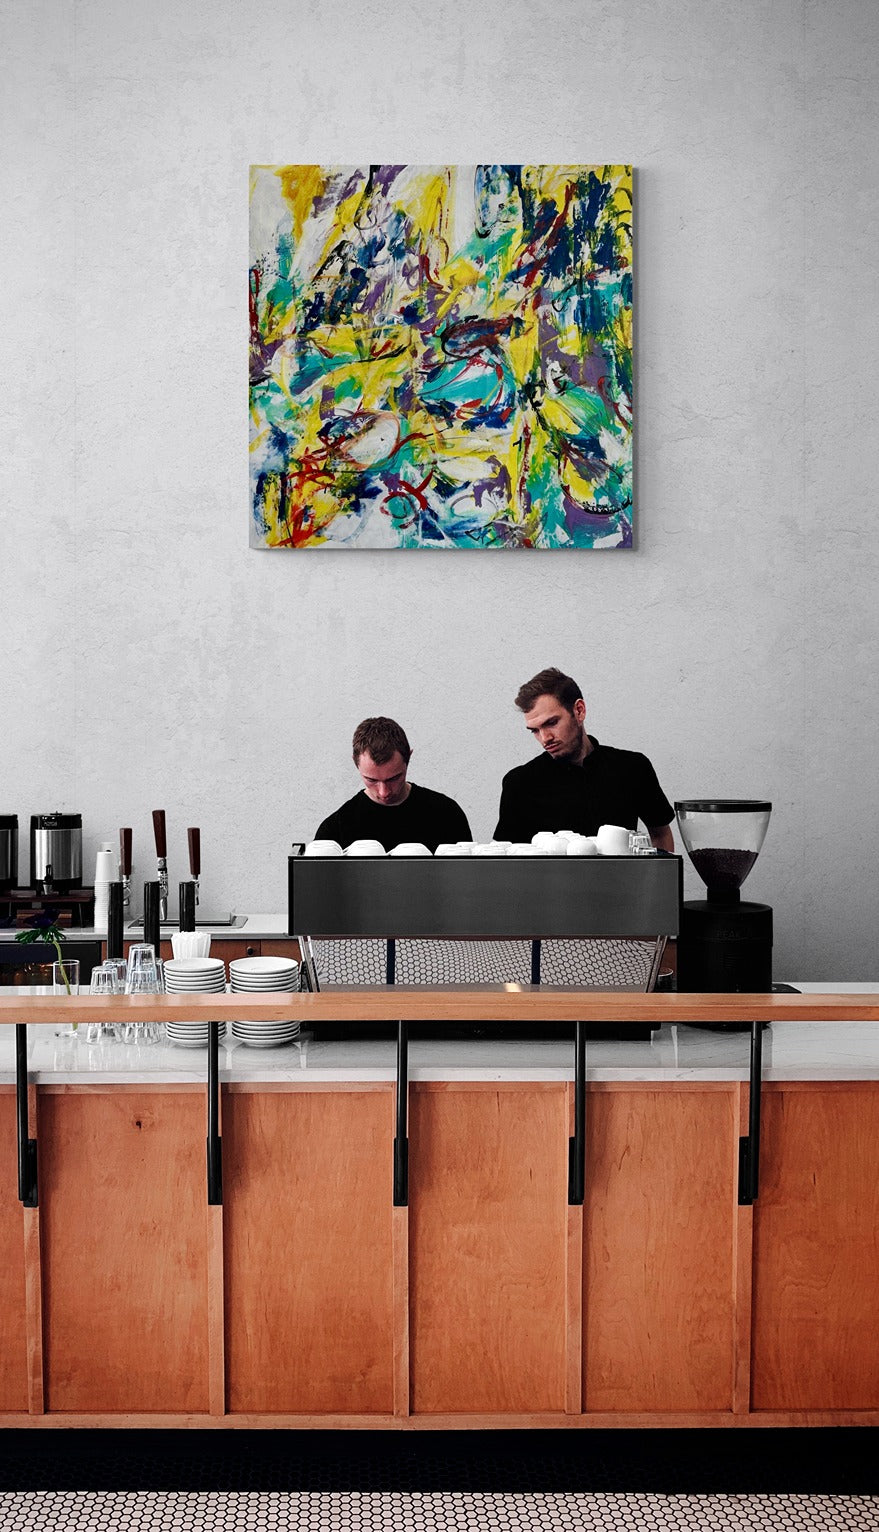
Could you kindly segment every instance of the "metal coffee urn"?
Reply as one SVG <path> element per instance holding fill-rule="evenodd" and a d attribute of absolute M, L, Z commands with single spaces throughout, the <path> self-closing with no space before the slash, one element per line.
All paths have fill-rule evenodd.
<path fill-rule="evenodd" d="M 674 803 L 683 842 L 696 870 L 707 886 L 707 899 L 682 902 L 677 961 L 677 989 L 685 992 L 763 993 L 772 991 L 773 908 L 763 903 L 741 901 L 740 888 L 751 871 L 763 844 L 772 807 L 770 802 L 754 800 L 685 800 Z"/>
<path fill-rule="evenodd" d="M 56 812 L 50 814 L 30 816 L 30 886 L 40 894 L 62 893 L 82 888 L 82 815 Z"/>

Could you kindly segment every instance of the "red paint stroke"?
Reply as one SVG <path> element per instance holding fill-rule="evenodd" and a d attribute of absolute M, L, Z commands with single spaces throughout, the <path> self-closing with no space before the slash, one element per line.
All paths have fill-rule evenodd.
<path fill-rule="evenodd" d="M 391 501 L 395 499 L 401 499 L 413 505 L 413 515 L 402 525 L 410 525 L 414 517 L 414 507 L 423 511 L 428 508 L 428 500 L 423 492 L 434 476 L 434 470 L 431 468 L 419 485 L 414 486 L 396 475 L 390 477 L 389 482 L 392 486 L 386 495 L 381 507 L 384 513 L 390 515 L 390 511 L 386 509 Z"/>

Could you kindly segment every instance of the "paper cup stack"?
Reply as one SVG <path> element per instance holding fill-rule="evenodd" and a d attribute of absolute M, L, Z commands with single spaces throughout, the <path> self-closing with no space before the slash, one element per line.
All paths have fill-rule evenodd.
<path fill-rule="evenodd" d="M 225 993 L 226 981 L 225 962 L 220 958 L 200 957 L 169 959 L 164 965 L 166 994 L 190 994 L 197 993 L 218 994 Z M 169 1041 L 180 1047 L 199 1047 L 208 1045 L 209 1021 L 202 1024 L 175 1023 L 170 1021 L 165 1023 L 165 1031 Z M 219 1037 L 225 1034 L 225 1021 L 219 1024 Z"/>
<path fill-rule="evenodd" d="M 230 964 L 231 989 L 233 993 L 247 994 L 279 992 L 299 992 L 299 965 L 294 960 L 266 955 L 233 960 Z M 233 1020 L 232 1025 L 232 1036 L 248 1047 L 268 1048 L 281 1046 L 292 1042 L 299 1033 L 299 1021 L 249 1021 Z"/>

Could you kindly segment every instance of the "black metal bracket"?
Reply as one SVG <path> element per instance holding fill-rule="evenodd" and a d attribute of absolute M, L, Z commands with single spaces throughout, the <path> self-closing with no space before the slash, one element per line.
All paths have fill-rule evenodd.
<path fill-rule="evenodd" d="M 209 1025 L 207 1103 L 208 1130 L 207 1139 L 207 1200 L 209 1205 L 222 1205 L 223 1200 L 222 1183 L 222 1143 L 219 1131 L 219 1074 L 218 1059 L 219 1023 L 212 1021 Z"/>
<path fill-rule="evenodd" d="M 532 940 L 531 945 L 531 984 L 535 986 L 539 986 L 541 982 L 541 940 Z"/>
<path fill-rule="evenodd" d="M 585 1023 L 577 1021 L 575 1025 L 574 1113 L 574 1135 L 569 1140 L 568 1193 L 568 1204 L 572 1206 L 582 1206 L 585 1198 L 585 1144 L 586 1110 L 585 1047 Z"/>
<path fill-rule="evenodd" d="M 752 1205 L 757 1200 L 759 1184 L 760 1118 L 762 1075 L 762 1043 L 763 1023 L 756 1021 L 751 1024 L 749 1107 L 748 1136 L 739 1138 L 739 1170 L 738 1205 Z"/>
<path fill-rule="evenodd" d="M 16 1090 L 18 1169 L 18 1196 L 24 1207 L 34 1208 L 38 1207 L 38 1177 L 37 1140 L 28 1137 L 27 1028 L 26 1024 L 16 1023 Z"/>
<path fill-rule="evenodd" d="M 393 1150 L 393 1206 L 408 1206 L 408 1138 L 407 1133 L 408 1101 L 408 1023 L 399 1020 L 397 1035 L 396 1108 L 395 1134 Z"/>
<path fill-rule="evenodd" d="M 386 945 L 386 974 L 385 981 L 387 985 L 395 985 L 396 963 L 396 941 L 392 938 L 388 938 Z"/>

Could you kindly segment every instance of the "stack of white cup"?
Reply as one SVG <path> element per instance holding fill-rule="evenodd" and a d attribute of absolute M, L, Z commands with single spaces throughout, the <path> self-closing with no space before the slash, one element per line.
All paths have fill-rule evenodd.
<path fill-rule="evenodd" d="M 95 903 L 94 928 L 97 933 L 107 934 L 108 925 L 109 885 L 118 878 L 118 866 L 111 842 L 102 842 L 97 854 L 94 883 L 95 891 Z"/>

